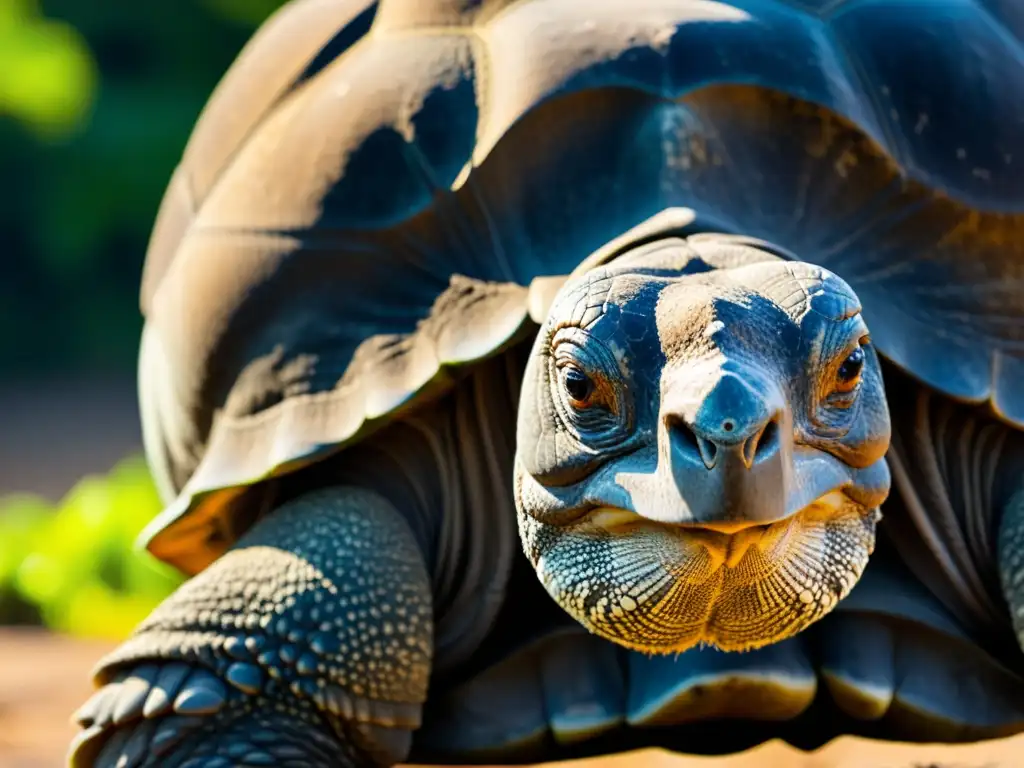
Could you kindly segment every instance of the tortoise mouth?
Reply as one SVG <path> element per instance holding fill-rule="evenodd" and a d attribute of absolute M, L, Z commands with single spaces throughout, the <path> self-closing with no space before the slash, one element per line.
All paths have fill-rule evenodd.
<path fill-rule="evenodd" d="M 748 650 L 777 642 L 798 633 L 826 614 L 856 585 L 874 548 L 878 510 L 858 503 L 843 492 L 831 491 L 785 519 L 763 524 L 679 524 L 652 520 L 628 510 L 598 506 L 569 527 L 548 525 L 528 515 L 519 515 L 524 546 L 549 594 L 571 615 L 592 632 L 627 647 L 650 653 L 675 653 L 704 642 L 724 650 Z"/>
<path fill-rule="evenodd" d="M 842 512 L 849 499 L 842 492 L 834 490 L 827 493 L 802 509 L 780 520 L 761 523 L 752 521 L 670 522 L 651 519 L 629 509 L 605 506 L 596 507 L 584 515 L 576 524 L 614 536 L 627 536 L 645 527 L 663 528 L 667 534 L 679 536 L 704 548 L 715 570 L 721 567 L 737 569 L 752 548 L 767 549 L 794 524 L 827 519 Z"/>

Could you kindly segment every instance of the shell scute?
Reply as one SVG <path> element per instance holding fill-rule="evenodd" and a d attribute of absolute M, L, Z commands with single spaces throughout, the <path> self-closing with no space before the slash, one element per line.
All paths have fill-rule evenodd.
<path fill-rule="evenodd" d="M 849 5 L 831 19 L 833 34 L 870 103 L 891 156 L 917 181 L 988 211 L 1020 210 L 1024 200 L 1020 179 L 1024 147 L 1019 131 L 1009 131 L 1007 126 L 1024 124 L 1024 78 L 1012 75 L 1024 65 L 1024 47 L 972 0 L 944 0 L 940 3 L 908 3 L 889 0 L 869 0 Z"/>

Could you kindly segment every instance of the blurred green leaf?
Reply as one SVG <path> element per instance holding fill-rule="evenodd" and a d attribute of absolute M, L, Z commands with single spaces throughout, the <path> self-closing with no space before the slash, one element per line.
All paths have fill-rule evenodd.
<path fill-rule="evenodd" d="M 98 72 L 85 39 L 76 29 L 65 23 L 44 19 L 35 4 L 29 0 L 0 0 L 0 114 L 6 113 L 24 122 L 42 139 L 63 138 L 79 127 L 88 115 L 97 86 Z"/>
<path fill-rule="evenodd" d="M 58 630 L 78 636 L 116 640 L 124 639 L 153 609 L 159 601 L 143 595 L 116 592 L 101 582 L 91 581 L 82 585 L 69 600 L 58 620 Z"/>
<path fill-rule="evenodd" d="M 107 476 L 84 478 L 55 508 L 29 497 L 17 497 L 0 502 L 0 533 L 4 534 L 4 546 L 0 553 L 0 586 L 7 572 L 9 611 L 27 604 L 35 607 L 49 628 L 84 636 L 118 639 L 122 637 L 183 581 L 182 576 L 133 546 L 140 529 L 160 510 L 160 502 L 143 458 L 130 458 L 114 468 Z M 0 613 L 0 622 L 12 619 Z"/>
<path fill-rule="evenodd" d="M 23 553 L 34 545 L 34 539 L 40 529 L 54 513 L 52 505 L 42 498 L 28 495 L 9 496 L 5 501 L 0 516 L 0 587 L 10 582 L 19 567 Z"/>
<path fill-rule="evenodd" d="M 0 512 L 0 622 L 13 624 L 34 623 L 39 617 L 38 607 L 19 592 L 16 583 L 16 579 L 25 554 L 33 549 L 37 536 L 54 512 L 53 506 L 43 499 L 32 496 L 14 496 L 7 499 Z"/>

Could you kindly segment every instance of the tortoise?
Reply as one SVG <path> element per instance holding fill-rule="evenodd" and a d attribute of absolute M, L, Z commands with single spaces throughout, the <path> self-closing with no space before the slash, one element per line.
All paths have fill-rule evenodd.
<path fill-rule="evenodd" d="M 805 744 L 842 732 L 902 739 L 969 740 L 1024 731 L 1024 387 L 1024 133 L 1024 15 L 1008 0 L 630 0 L 295 0 L 275 14 L 241 53 L 204 110 L 165 195 L 148 249 L 141 290 L 140 400 L 147 456 L 167 507 L 142 535 L 149 552 L 192 577 L 98 665 L 69 759 L 74 766 L 385 765 L 403 761 L 528 761 L 654 745 L 717 753 L 778 735 Z"/>

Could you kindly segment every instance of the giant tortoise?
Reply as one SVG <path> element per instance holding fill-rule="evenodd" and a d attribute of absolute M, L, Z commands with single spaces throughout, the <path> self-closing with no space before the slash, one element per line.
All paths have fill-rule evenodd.
<path fill-rule="evenodd" d="M 718 753 L 775 735 L 806 744 L 843 731 L 901 739 L 970 740 L 1024 730 L 1024 124 L 1024 13 L 1010 0 L 295 0 L 263 26 L 219 86 L 197 125 L 160 209 L 143 274 L 140 397 L 147 454 L 167 507 L 143 535 L 153 555 L 193 576 L 96 668 L 97 693 L 78 711 L 74 766 L 385 765 L 400 761 L 520 761 L 655 745 Z"/>

